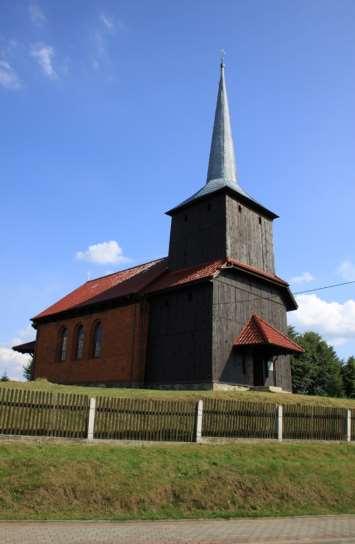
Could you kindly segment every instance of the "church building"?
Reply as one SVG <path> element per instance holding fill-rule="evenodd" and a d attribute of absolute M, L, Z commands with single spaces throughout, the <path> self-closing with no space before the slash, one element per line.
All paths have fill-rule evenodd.
<path fill-rule="evenodd" d="M 37 332 L 36 342 L 14 347 L 17 351 L 34 353 L 34 378 L 45 378 L 53 382 L 65 384 L 208 389 L 229 388 L 241 386 L 265 389 L 292 391 L 290 355 L 304 351 L 287 336 L 287 312 L 297 309 L 297 305 L 287 283 L 275 274 L 273 242 L 273 221 L 279 216 L 252 198 L 240 185 L 237 174 L 223 63 L 222 63 L 206 183 L 200 190 L 167 212 L 171 219 L 170 242 L 168 256 L 86 282 L 33 318 L 33 325 Z"/>

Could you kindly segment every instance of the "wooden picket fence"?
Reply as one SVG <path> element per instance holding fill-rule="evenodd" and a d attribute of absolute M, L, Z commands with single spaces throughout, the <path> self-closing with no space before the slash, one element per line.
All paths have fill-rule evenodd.
<path fill-rule="evenodd" d="M 10 435 L 47 436 L 75 438 L 85 438 L 87 434 L 89 398 L 85 396 L 70 394 L 59 394 L 47 392 L 0 388 L 0 434 Z"/>
<path fill-rule="evenodd" d="M 197 442 L 211 438 L 249 438 L 264 439 L 329 440 L 346 441 L 355 440 L 355 410 L 299 405 L 290 405 L 278 406 L 270 403 L 209 399 L 197 402 L 192 400 L 180 401 L 98 397 L 92 400 L 83 395 L 63 394 L 15 389 L 0 388 L 0 435 L 35 436 L 121 440 Z"/>
<path fill-rule="evenodd" d="M 241 401 L 210 399 L 204 400 L 203 413 L 202 436 L 209 437 L 230 437 L 253 438 L 277 438 L 277 406 L 272 404 Z"/>
<path fill-rule="evenodd" d="M 347 410 L 340 408 L 332 408 L 312 406 L 292 405 L 286 405 L 283 409 L 283 437 L 286 439 L 311 440 L 336 440 L 338 441 L 346 439 L 347 433 Z"/>
<path fill-rule="evenodd" d="M 94 438 L 107 439 L 142 440 L 155 441 L 182 441 L 189 442 L 194 441 L 196 403 L 192 401 L 177 401 L 112 398 L 98 397 L 96 404 L 96 411 L 94 433 Z"/>

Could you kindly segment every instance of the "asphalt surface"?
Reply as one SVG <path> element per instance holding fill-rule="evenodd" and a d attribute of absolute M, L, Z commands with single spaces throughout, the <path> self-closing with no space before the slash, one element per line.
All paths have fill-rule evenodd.
<path fill-rule="evenodd" d="M 308 517 L 226 520 L 167 521 L 161 522 L 58 522 L 0 522 L 0 544 L 77 544 L 171 544 L 242 544 L 246 543 L 309 544 L 313 543 L 342 544 L 355 543 L 355 516 L 314 516 Z"/>

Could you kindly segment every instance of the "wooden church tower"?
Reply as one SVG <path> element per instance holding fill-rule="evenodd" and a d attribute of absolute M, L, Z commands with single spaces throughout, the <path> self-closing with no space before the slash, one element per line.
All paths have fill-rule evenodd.
<path fill-rule="evenodd" d="M 222 61 L 206 184 L 195 194 L 168 212 L 171 217 L 171 229 L 168 262 L 168 269 L 177 272 L 219 261 L 221 265 L 207 282 L 192 283 L 186 288 L 151 301 L 151 323 L 147 372 L 147 381 L 153 383 L 179 383 L 212 384 L 216 388 L 239 384 L 260 387 L 276 387 L 291 391 L 291 372 L 288 354 L 303 350 L 287 338 L 287 311 L 296 309 L 297 305 L 286 283 L 275 275 L 272 226 L 277 215 L 256 201 L 243 190 L 238 180 L 225 78 L 225 67 Z"/>

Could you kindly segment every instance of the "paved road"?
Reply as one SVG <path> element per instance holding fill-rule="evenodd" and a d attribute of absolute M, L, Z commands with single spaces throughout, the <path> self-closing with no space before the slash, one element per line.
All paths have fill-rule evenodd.
<path fill-rule="evenodd" d="M 325 516 L 323 517 L 303 517 L 270 519 L 214 521 L 128 522 L 124 523 L 98 522 L 0 522 L 0 544 L 133 544 L 250 544 L 254 543 L 283 544 L 311 544 L 316 543 L 339 544 L 355 543 L 355 516 Z"/>

